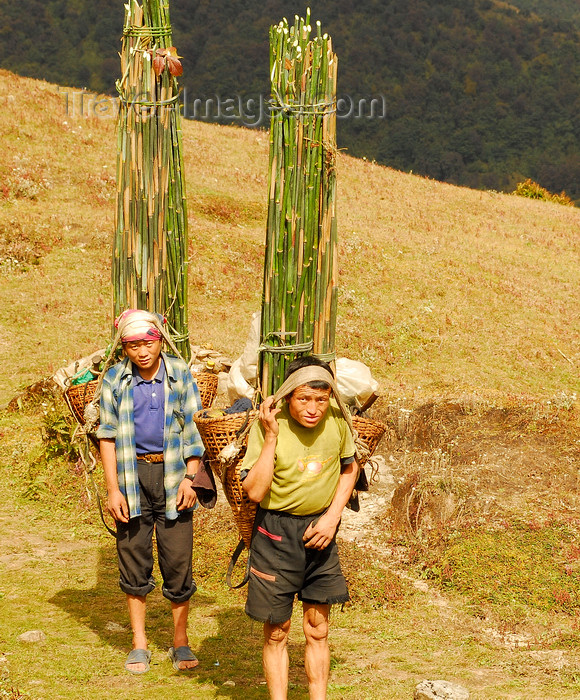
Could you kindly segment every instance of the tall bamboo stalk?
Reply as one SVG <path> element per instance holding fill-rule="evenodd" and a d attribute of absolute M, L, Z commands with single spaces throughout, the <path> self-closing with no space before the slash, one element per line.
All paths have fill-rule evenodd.
<path fill-rule="evenodd" d="M 181 64 L 172 44 L 168 0 L 129 0 L 126 5 L 121 57 L 121 77 L 117 84 L 120 100 L 119 120 L 117 130 L 117 202 L 112 272 L 114 315 L 128 308 L 138 308 L 161 313 L 166 317 L 174 342 L 184 357 L 190 357 L 187 320 L 187 264 L 188 234 L 177 76 L 181 74 Z"/>
<path fill-rule="evenodd" d="M 322 33 L 318 22 L 316 35 L 312 39 L 309 11 L 305 19 L 296 16 L 293 27 L 285 20 L 270 28 L 270 68 L 272 99 L 269 170 L 269 195 L 262 305 L 260 370 L 261 392 L 264 396 L 272 393 L 281 385 L 287 364 L 298 355 L 311 352 L 327 360 L 334 359 L 337 298 L 336 170 L 336 92 L 337 58 L 333 52 L 331 38 Z"/>

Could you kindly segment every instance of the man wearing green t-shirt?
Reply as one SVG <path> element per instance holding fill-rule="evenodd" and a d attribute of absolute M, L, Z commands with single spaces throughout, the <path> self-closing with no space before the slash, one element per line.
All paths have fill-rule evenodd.
<path fill-rule="evenodd" d="M 355 447 L 351 431 L 341 409 L 332 372 L 328 364 L 313 357 L 302 357 L 290 363 L 284 384 L 276 395 L 266 398 L 260 407 L 259 420 L 251 429 L 241 470 L 248 470 L 242 485 L 251 500 L 259 503 L 250 555 L 251 565 L 246 612 L 249 616 L 264 623 L 263 665 L 271 700 L 285 700 L 287 696 L 288 670 L 287 642 L 295 594 L 303 603 L 303 627 L 306 641 L 305 666 L 311 700 L 325 699 L 330 667 L 330 652 L 328 642 L 328 622 L 331 604 L 349 601 L 349 593 L 340 566 L 335 538 L 343 510 L 351 496 L 359 471 L 355 456 Z M 276 406 L 276 399 L 285 395 L 283 406 Z"/>

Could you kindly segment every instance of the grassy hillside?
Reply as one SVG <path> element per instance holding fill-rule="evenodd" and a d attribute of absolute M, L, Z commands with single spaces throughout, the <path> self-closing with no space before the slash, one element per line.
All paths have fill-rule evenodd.
<path fill-rule="evenodd" d="M 481 192 L 447 185 L 342 155 L 339 159 L 340 296 L 337 341 L 339 354 L 368 362 L 387 393 L 425 392 L 430 395 L 475 391 L 547 395 L 578 389 L 576 365 L 580 359 L 577 290 L 579 286 L 580 211 L 569 207 L 490 192 Z M 0 198 L 1 354 L 4 380 L 0 389 L 0 406 L 20 388 L 50 374 L 60 367 L 106 344 L 111 320 L 110 251 L 115 201 L 115 125 L 113 117 L 82 117 L 79 93 L 65 95 L 57 86 L 1 72 L 0 77 L 0 129 L 3 145 Z M 193 343 L 208 343 L 234 358 L 242 349 L 252 311 L 259 308 L 266 204 L 267 133 L 187 122 L 183 129 L 190 222 L 190 328 Z"/>
<path fill-rule="evenodd" d="M 380 478 L 362 498 L 361 512 L 345 514 L 339 541 L 353 606 L 332 612 L 330 697 L 334 700 L 407 700 L 420 680 L 440 677 L 466 686 L 472 699 L 579 698 L 580 480 L 577 305 L 580 210 L 550 203 L 454 187 L 341 155 L 339 159 L 340 292 L 338 354 L 366 361 L 380 382 L 383 395 L 373 411 L 389 425 L 376 467 Z M 263 699 L 266 695 L 260 662 L 261 632 L 243 613 L 244 591 L 229 592 L 224 583 L 225 567 L 238 538 L 223 497 L 215 511 L 198 511 L 195 520 L 194 571 L 198 587 L 190 620 L 190 638 L 200 658 L 200 669 L 188 679 L 173 672 L 167 658 L 169 612 L 159 592 L 151 596 L 149 621 L 154 659 L 150 674 L 137 680 L 122 670 L 130 637 L 115 565 L 114 542 L 100 525 L 94 501 L 87 497 L 81 464 L 71 457 L 66 410 L 57 395 L 23 401 L 21 410 L 0 411 L 0 520 L 4 534 L 0 562 L 0 697 L 15 700 L 197 697 Z M 83 116 L 56 86 L 0 72 L 0 132 L 4 149 L 0 170 L 0 406 L 4 406 L 19 390 L 108 342 L 111 319 L 110 251 L 115 201 L 115 120 Z M 259 307 L 266 203 L 267 133 L 187 122 L 184 141 L 190 213 L 190 327 L 193 343 L 209 344 L 234 358 L 242 350 L 252 312 Z M 290 646 L 290 700 L 305 698 L 300 621 L 296 615 Z M 19 634 L 40 629 L 47 639 L 38 644 L 20 640 Z"/>
<path fill-rule="evenodd" d="M 530 177 L 553 192 L 565 190 L 572 199 L 580 201 L 579 177 L 580 167 L 578 108 L 580 97 L 580 54 L 578 38 L 578 4 L 576 0 L 414 0 L 409 4 L 391 0 L 361 0 L 357 3 L 320 0 L 300 4 L 290 0 L 170 0 L 173 39 L 184 59 L 184 74 L 181 79 L 183 112 L 200 119 L 231 125 L 265 124 L 256 103 L 269 100 L 268 59 L 268 28 L 283 18 L 305 13 L 307 5 L 331 37 L 340 62 L 338 81 L 338 145 L 358 157 L 368 157 L 391 167 L 474 188 L 511 191 L 520 180 Z M 119 40 L 123 18 L 122 0 L 22 0 L 18 3 L 0 0 L 0 67 L 27 76 L 115 95 L 115 81 L 119 76 Z"/>

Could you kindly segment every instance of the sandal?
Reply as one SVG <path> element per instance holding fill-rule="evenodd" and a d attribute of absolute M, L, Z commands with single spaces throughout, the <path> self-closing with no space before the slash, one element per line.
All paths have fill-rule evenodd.
<path fill-rule="evenodd" d="M 195 666 L 190 667 L 180 668 L 179 663 L 186 661 L 198 661 L 197 657 L 193 653 L 189 646 L 181 646 L 176 648 L 172 647 L 168 650 L 168 656 L 172 663 L 174 669 L 183 672 L 192 670 L 198 665 L 196 662 Z"/>
<path fill-rule="evenodd" d="M 144 649 L 133 649 L 128 655 L 125 664 L 125 668 L 130 674 L 139 675 L 148 672 L 150 669 L 151 651 Z M 143 664 L 145 668 L 141 670 L 136 670 L 130 667 L 131 664 Z"/>

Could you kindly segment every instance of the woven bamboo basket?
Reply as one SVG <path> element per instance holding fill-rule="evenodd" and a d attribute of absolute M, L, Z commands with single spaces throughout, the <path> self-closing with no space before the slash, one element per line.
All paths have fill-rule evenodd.
<path fill-rule="evenodd" d="M 67 388 L 64 393 L 65 399 L 73 415 L 80 424 L 83 425 L 86 423 L 84 414 L 86 406 L 90 403 L 94 396 L 98 383 L 98 378 L 82 384 L 72 385 Z M 202 405 L 204 409 L 210 408 L 217 394 L 218 378 L 216 374 L 208 372 L 202 372 L 194 376 L 199 391 Z"/>
<path fill-rule="evenodd" d="M 363 441 L 369 451 L 369 455 L 365 458 L 359 458 L 359 466 L 362 468 L 375 451 L 379 443 L 387 429 L 387 427 L 384 423 L 359 416 L 352 416 L 352 421 L 353 427 L 356 431 L 360 440 Z"/>
<path fill-rule="evenodd" d="M 235 464 L 231 465 L 226 468 L 224 477 L 222 482 L 226 498 L 231 507 L 235 523 L 247 549 L 249 550 L 252 537 L 253 527 L 258 504 L 250 500 L 242 487 L 242 483 L 240 479 L 241 459 L 237 459 Z"/>
<path fill-rule="evenodd" d="M 241 462 L 245 454 L 247 445 L 247 434 L 240 446 L 241 450 L 224 471 L 218 456 L 222 449 L 233 442 L 249 421 L 253 421 L 258 416 L 258 411 L 254 410 L 246 414 L 231 414 L 215 417 L 204 417 L 202 412 L 195 413 L 194 418 L 209 458 L 212 470 L 221 480 L 226 498 L 232 510 L 235 522 L 247 548 L 249 549 L 257 505 L 248 498 L 242 487 L 240 476 Z M 387 428 L 383 423 L 354 415 L 352 421 L 359 438 L 368 447 L 369 455 L 365 460 L 360 460 L 360 467 L 372 456 Z"/>
<path fill-rule="evenodd" d="M 200 372 L 193 375 L 193 377 L 198 387 L 199 391 L 203 410 L 210 408 L 217 394 L 218 382 L 218 375 L 211 372 Z"/>
<path fill-rule="evenodd" d="M 69 407 L 73 415 L 81 425 L 85 425 L 85 419 L 84 415 L 85 407 L 90 403 L 94 396 L 99 381 L 95 379 L 82 384 L 72 385 L 67 388 L 64 393 L 65 400 Z"/>
<path fill-rule="evenodd" d="M 240 445 L 240 451 L 230 464 L 224 470 L 218 456 L 223 448 L 231 444 L 246 426 L 257 417 L 259 411 L 253 410 L 248 413 L 240 413 L 214 417 L 204 417 L 202 411 L 195 414 L 194 418 L 208 456 L 212 470 L 221 480 L 225 496 L 232 510 L 233 516 L 240 535 L 248 549 L 250 545 L 257 504 L 251 501 L 243 490 L 240 475 L 241 462 L 245 454 L 247 445 L 247 435 Z"/>
<path fill-rule="evenodd" d="M 248 413 L 228 414 L 215 417 L 203 417 L 204 410 L 194 414 L 194 420 L 211 463 L 212 471 L 222 480 L 222 467 L 218 457 L 222 449 L 233 442 L 246 425 L 257 417 L 259 411 L 253 410 Z M 245 454 L 248 440 L 244 439 L 239 453 L 236 458 L 239 463 Z"/>

